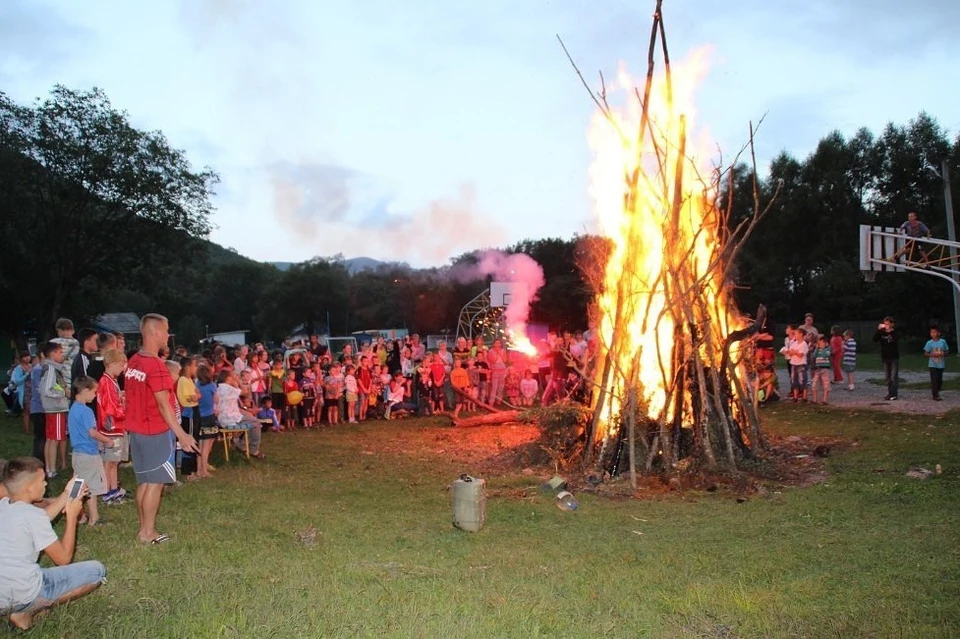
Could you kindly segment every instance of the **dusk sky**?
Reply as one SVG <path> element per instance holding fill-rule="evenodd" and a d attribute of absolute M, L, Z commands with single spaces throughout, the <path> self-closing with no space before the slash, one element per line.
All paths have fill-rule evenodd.
<path fill-rule="evenodd" d="M 556 41 L 559 33 L 589 80 L 613 76 L 621 59 L 635 75 L 643 74 L 653 1 L 487 0 L 483 2 L 385 2 L 206 0 L 158 2 L 4 0 L 0 5 L 0 89 L 21 103 L 45 95 L 56 82 L 78 89 L 103 87 L 115 107 L 127 110 L 136 127 L 160 130 L 198 166 L 209 165 L 220 173 L 212 239 L 259 261 L 296 261 L 339 253 L 434 267 L 471 249 L 507 245 L 525 238 L 568 237 L 594 229 L 587 189 L 590 154 L 585 135 L 593 106 Z M 782 149 L 802 158 L 833 128 L 850 135 L 862 125 L 879 132 L 888 120 L 903 124 L 925 109 L 955 136 L 960 129 L 960 90 L 956 86 L 960 3 L 955 0 L 738 0 L 665 0 L 664 12 L 671 53 L 677 59 L 707 44 L 711 70 L 697 92 L 698 121 L 728 154 L 745 142 L 748 122 L 768 114 L 758 141 L 758 159 L 764 164 Z"/>

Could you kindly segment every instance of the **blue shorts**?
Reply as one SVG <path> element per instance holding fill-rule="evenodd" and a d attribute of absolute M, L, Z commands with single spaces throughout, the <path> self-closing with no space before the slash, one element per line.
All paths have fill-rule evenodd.
<path fill-rule="evenodd" d="M 42 575 L 42 584 L 40 593 L 34 601 L 14 607 L 10 612 L 16 613 L 40 610 L 51 606 L 59 599 L 65 595 L 79 588 L 90 585 L 105 583 L 106 569 L 100 561 L 84 561 L 67 565 L 41 569 Z"/>
<path fill-rule="evenodd" d="M 172 434 L 170 431 L 153 435 L 147 435 L 136 433 L 130 433 L 130 454 L 135 474 L 137 484 L 172 484 L 176 482 L 175 459 L 175 447 Z"/>

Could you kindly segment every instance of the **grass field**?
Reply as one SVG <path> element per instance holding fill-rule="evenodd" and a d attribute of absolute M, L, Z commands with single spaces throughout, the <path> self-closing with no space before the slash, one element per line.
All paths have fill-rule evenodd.
<path fill-rule="evenodd" d="M 900 356 L 900 370 L 911 372 L 926 372 L 928 367 L 928 363 L 927 359 L 924 355 L 915 353 L 907 353 Z M 857 371 L 879 371 L 883 369 L 879 354 L 875 353 L 867 353 L 863 354 L 858 354 L 857 365 Z M 945 372 L 960 372 L 960 358 L 955 354 L 946 357 L 945 364 Z"/>
<path fill-rule="evenodd" d="M 449 482 L 462 472 L 481 473 L 486 457 L 529 436 L 529 428 L 453 430 L 431 420 L 379 422 L 318 432 L 264 436 L 267 461 L 250 465 L 239 458 L 219 467 L 213 478 L 174 489 L 165 497 L 159 527 L 175 538 L 163 546 L 145 547 L 133 543 L 136 527 L 134 504 L 107 509 L 108 527 L 81 530 L 77 559 L 98 558 L 108 567 L 108 583 L 93 595 L 40 617 L 31 635 L 37 637 L 816 637 L 960 637 L 960 415 L 932 418 L 780 405 L 765 413 L 769 433 L 841 437 L 856 444 L 827 458 L 828 480 L 808 488 L 770 486 L 766 496 L 752 495 L 743 503 L 725 493 L 662 493 L 647 499 L 609 499 L 581 493 L 578 512 L 562 512 L 534 488 L 541 479 L 515 470 L 488 479 L 487 527 L 475 535 L 451 528 Z M 1 419 L 0 454 L 10 457 L 27 449 L 27 440 L 13 419 Z M 922 482 L 903 477 L 909 466 L 939 464 L 945 473 Z M 315 526 L 317 545 L 305 546 L 294 533 Z M 467 447 L 467 439 L 486 436 L 487 448 Z"/>

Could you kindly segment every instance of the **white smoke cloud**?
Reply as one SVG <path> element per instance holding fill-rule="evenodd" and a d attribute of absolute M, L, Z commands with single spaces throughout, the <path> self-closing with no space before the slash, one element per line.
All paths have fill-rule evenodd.
<path fill-rule="evenodd" d="M 507 231 L 502 225 L 478 210 L 475 186 L 463 183 L 452 196 L 438 198 L 409 213 L 393 211 L 392 196 L 383 194 L 383 189 L 369 176 L 342 166 L 326 164 L 277 164 L 270 166 L 269 184 L 274 218 L 289 232 L 292 240 L 313 247 L 316 255 L 343 253 L 348 256 L 361 254 L 388 261 L 405 261 L 415 265 L 442 265 L 455 256 L 482 246 L 501 244 L 507 240 Z"/>

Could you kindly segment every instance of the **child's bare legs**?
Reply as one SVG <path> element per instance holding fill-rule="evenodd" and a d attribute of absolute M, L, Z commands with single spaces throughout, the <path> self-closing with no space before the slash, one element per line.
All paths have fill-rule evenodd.
<path fill-rule="evenodd" d="M 106 462 L 104 465 L 108 491 L 112 491 L 117 489 L 119 485 L 118 482 L 118 470 L 119 462 Z"/>
<path fill-rule="evenodd" d="M 817 403 L 818 395 L 818 387 L 820 383 L 820 377 L 818 373 L 814 373 L 811 384 L 810 389 L 811 394 L 811 398 L 810 398 L 813 403 Z"/>
<path fill-rule="evenodd" d="M 347 401 L 347 415 L 349 423 L 356 423 L 356 401 Z"/>
<path fill-rule="evenodd" d="M 366 418 L 367 409 L 368 405 L 368 400 L 367 395 L 361 394 L 359 398 L 359 408 L 358 421 L 364 421 Z"/>
<path fill-rule="evenodd" d="M 827 404 L 829 399 L 830 387 L 831 386 L 830 377 L 828 374 L 823 374 L 821 377 L 821 384 L 823 387 L 823 396 L 822 403 Z"/>
<path fill-rule="evenodd" d="M 851 391 L 855 389 L 855 385 L 854 372 L 852 371 L 846 371 L 845 373 L 846 377 L 847 387 Z"/>
<path fill-rule="evenodd" d="M 66 469 L 67 465 L 66 458 L 67 444 L 67 440 L 62 440 L 57 443 L 57 449 L 59 461 L 59 467 L 62 469 Z"/>
<path fill-rule="evenodd" d="M 197 474 L 201 477 L 205 477 L 209 475 L 209 457 L 212 449 L 213 441 L 212 439 L 203 439 L 200 444 L 200 456 L 198 462 L 198 470 Z"/>
<path fill-rule="evenodd" d="M 88 520 L 88 525 L 95 525 L 99 521 L 98 504 L 98 497 L 91 494 L 87 500 Z"/>
<path fill-rule="evenodd" d="M 55 440 L 47 439 L 44 445 L 44 454 L 46 470 L 48 474 L 57 470 L 56 460 L 57 462 L 57 441 Z"/>

